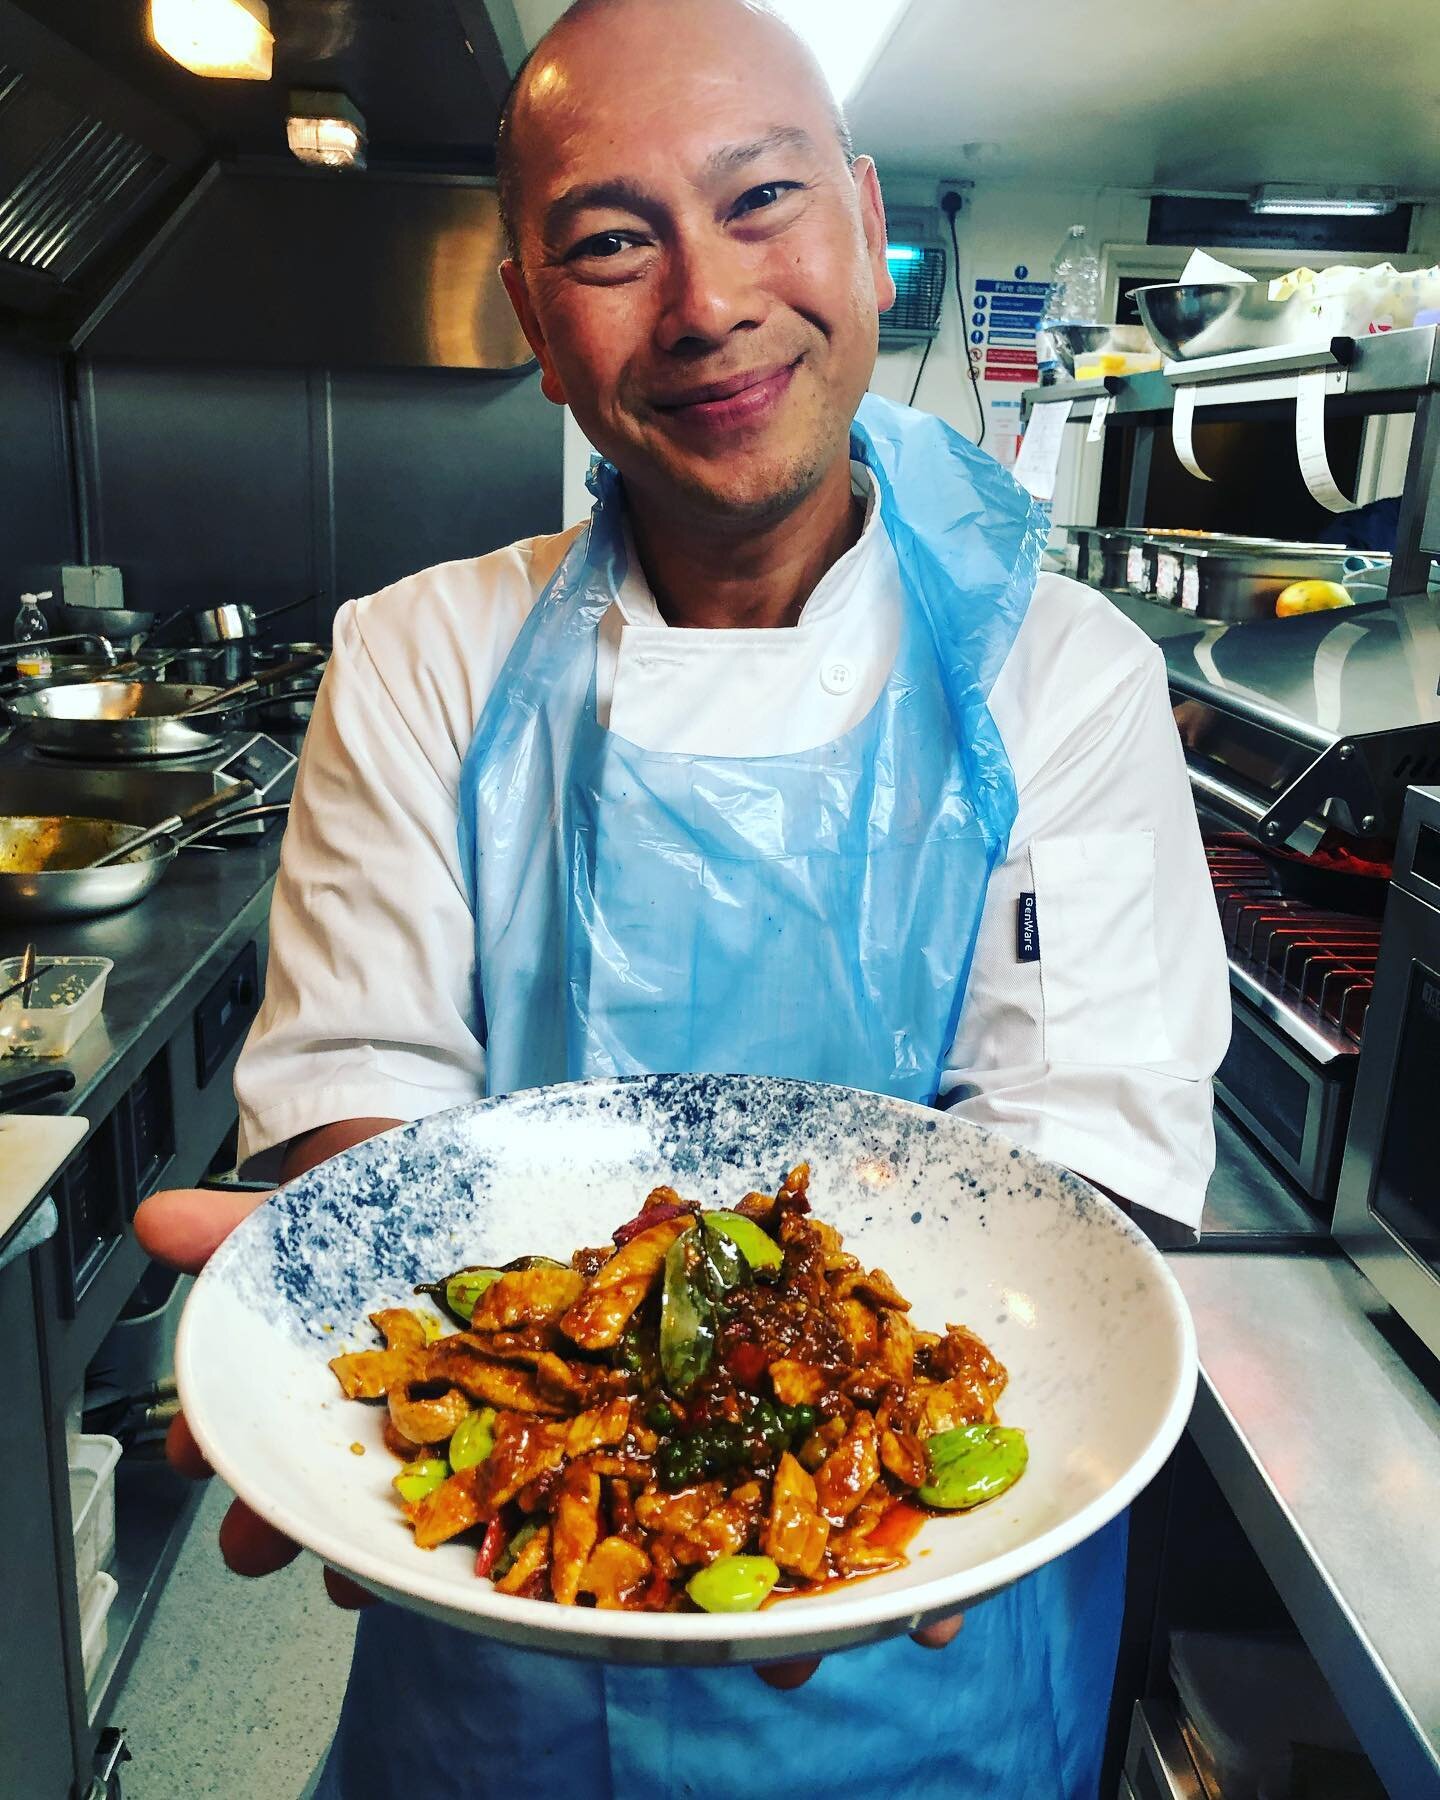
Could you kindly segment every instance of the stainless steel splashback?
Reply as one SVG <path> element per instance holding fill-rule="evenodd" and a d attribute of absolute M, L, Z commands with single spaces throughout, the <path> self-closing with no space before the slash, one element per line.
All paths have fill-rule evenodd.
<path fill-rule="evenodd" d="M 96 356 L 237 365 L 516 370 L 533 361 L 498 277 L 503 250 L 495 188 L 481 177 L 373 172 L 358 180 L 278 165 L 239 165 L 213 170 L 151 246 L 134 271 L 79 328 L 73 342 Z"/>
<path fill-rule="evenodd" d="M 1440 605 L 1434 596 L 1422 596 L 1293 618 L 1205 624 L 1167 636 L 1162 645 L 1193 788 L 1209 809 L 1268 843 L 1309 852 L 1327 830 L 1377 845 L 1393 845 L 1408 786 L 1440 778 Z"/>

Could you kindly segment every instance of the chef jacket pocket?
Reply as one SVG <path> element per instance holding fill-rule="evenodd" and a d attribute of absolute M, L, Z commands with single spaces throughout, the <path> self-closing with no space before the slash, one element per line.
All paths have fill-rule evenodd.
<path fill-rule="evenodd" d="M 1155 926 L 1155 852 L 1152 832 L 1056 837 L 1031 842 L 1030 856 L 1039 942 L 1045 1060 L 1056 1063 L 1130 1065 L 1171 1061 L 1174 1053 L 1163 1015 Z"/>

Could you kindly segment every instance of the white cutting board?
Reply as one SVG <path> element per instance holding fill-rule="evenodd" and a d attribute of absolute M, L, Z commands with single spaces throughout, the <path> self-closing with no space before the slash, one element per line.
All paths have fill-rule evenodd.
<path fill-rule="evenodd" d="M 54 1175 L 88 1130 L 86 1119 L 72 1116 L 57 1117 L 10 1114 L 0 1116 L 0 1240 L 4 1237 L 37 1195 L 42 1194 Z"/>

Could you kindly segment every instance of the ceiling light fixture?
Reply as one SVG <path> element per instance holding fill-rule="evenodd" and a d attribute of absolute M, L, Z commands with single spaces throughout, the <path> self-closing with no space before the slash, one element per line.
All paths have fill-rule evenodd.
<path fill-rule="evenodd" d="M 263 0 L 150 0 L 150 32 L 156 46 L 196 75 L 234 79 L 269 80 L 272 70 L 273 36 L 270 30 L 268 9 Z"/>
<path fill-rule="evenodd" d="M 1295 216 L 1383 216 L 1394 212 L 1397 203 L 1394 190 L 1377 187 L 1338 188 L 1265 184 L 1254 190 L 1249 199 L 1249 209 L 1256 214 Z"/>
<path fill-rule="evenodd" d="M 343 91 L 291 90 L 286 139 L 290 149 L 301 162 L 336 169 L 364 169 L 366 135 L 363 115 Z"/>
<path fill-rule="evenodd" d="M 852 96 L 872 69 L 910 0 L 772 0 L 773 10 L 802 37 L 815 54 L 837 98 L 843 102 Z"/>

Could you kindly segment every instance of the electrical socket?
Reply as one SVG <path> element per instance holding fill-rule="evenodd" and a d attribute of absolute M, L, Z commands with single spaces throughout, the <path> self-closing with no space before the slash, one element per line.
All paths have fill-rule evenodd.
<path fill-rule="evenodd" d="M 973 190 L 974 184 L 973 180 L 958 178 L 943 178 L 937 184 L 935 205 L 944 213 L 947 209 L 947 198 L 953 196 L 958 203 L 962 211 L 968 196 Z"/>

